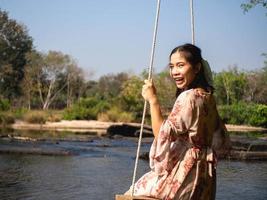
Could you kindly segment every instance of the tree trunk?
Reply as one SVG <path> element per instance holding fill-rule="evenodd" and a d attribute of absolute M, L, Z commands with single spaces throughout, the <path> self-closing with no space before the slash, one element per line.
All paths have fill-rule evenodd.
<path fill-rule="evenodd" d="M 45 101 L 43 105 L 43 110 L 47 110 L 49 106 L 50 103 L 49 102 L 51 97 L 51 93 L 55 80 L 52 80 L 50 83 L 49 87 Z"/>
<path fill-rule="evenodd" d="M 31 95 L 29 93 L 28 100 L 28 110 L 31 110 Z"/>
<path fill-rule="evenodd" d="M 67 83 L 65 84 L 52 96 L 52 94 L 50 88 L 45 102 L 43 106 L 43 110 L 47 110 L 48 109 L 50 105 L 61 91 L 67 86 Z M 52 89 L 52 86 L 51 87 Z"/>

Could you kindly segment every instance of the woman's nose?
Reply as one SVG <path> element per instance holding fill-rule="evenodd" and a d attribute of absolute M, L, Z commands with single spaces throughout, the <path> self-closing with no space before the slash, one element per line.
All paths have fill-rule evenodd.
<path fill-rule="evenodd" d="M 171 74 L 174 75 L 178 75 L 180 72 L 178 68 L 179 67 L 173 67 L 171 70 Z"/>

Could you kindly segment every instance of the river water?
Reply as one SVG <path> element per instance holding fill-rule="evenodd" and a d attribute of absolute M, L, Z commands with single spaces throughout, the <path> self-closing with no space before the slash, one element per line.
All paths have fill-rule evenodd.
<path fill-rule="evenodd" d="M 5 148 L 9 145 L 14 147 L 42 149 L 51 148 L 60 148 L 74 153 L 74 155 L 68 156 L 55 156 L 24 154 L 0 154 L 0 200 L 7 200 L 75 200 L 109 200 L 114 199 L 115 194 L 120 194 L 127 190 L 131 183 L 132 176 L 135 159 L 137 140 L 133 138 L 119 138 L 115 139 L 103 138 L 94 138 L 83 141 L 56 141 L 27 142 L 13 141 L 0 139 L 0 148 Z M 267 200 L 267 162 L 250 162 L 228 161 L 220 161 L 217 170 L 217 191 L 216 200 Z M 149 170 L 148 162 L 140 159 L 138 167 L 138 177 Z M 141 148 L 144 153 L 149 150 L 151 139 L 145 140 Z"/>

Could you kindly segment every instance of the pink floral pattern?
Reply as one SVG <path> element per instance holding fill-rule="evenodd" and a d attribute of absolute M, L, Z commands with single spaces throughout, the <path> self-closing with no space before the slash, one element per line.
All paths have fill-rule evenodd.
<path fill-rule="evenodd" d="M 212 95 L 196 89 L 191 89 L 180 94 L 175 103 L 172 111 L 167 119 L 163 123 L 157 138 L 153 142 L 150 151 L 150 165 L 151 171 L 146 174 L 136 182 L 134 194 L 137 196 L 147 196 L 154 197 L 165 200 L 175 200 L 187 197 L 186 199 L 215 199 L 215 190 L 214 186 L 215 160 L 213 152 L 211 148 L 213 134 L 218 127 L 219 116 L 218 116 L 214 99 Z"/>

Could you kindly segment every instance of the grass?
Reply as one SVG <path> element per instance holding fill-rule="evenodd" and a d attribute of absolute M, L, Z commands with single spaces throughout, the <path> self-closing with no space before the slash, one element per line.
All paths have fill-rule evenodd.
<path fill-rule="evenodd" d="M 30 123 L 34 123 L 43 124 L 48 121 L 51 122 L 57 122 L 61 121 L 63 115 L 63 111 L 59 110 L 29 110 L 22 108 L 18 109 L 16 109 L 8 111 L 4 111 L 0 112 L 0 124 L 2 125 L 6 125 L 11 124 L 15 122 L 15 120 L 22 120 Z"/>
<path fill-rule="evenodd" d="M 14 123 L 15 121 L 15 119 L 12 113 L 8 111 L 2 111 L 4 112 L 0 112 L 0 125 L 4 126 L 10 124 Z"/>

